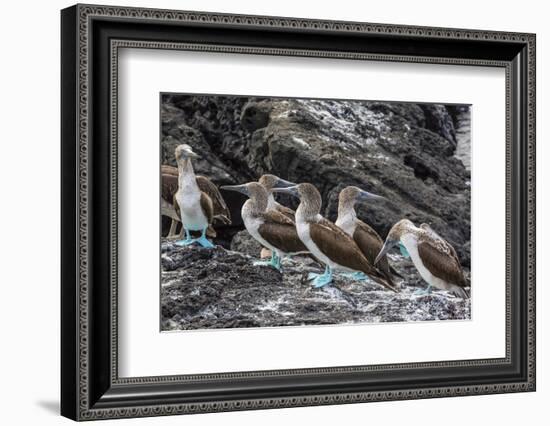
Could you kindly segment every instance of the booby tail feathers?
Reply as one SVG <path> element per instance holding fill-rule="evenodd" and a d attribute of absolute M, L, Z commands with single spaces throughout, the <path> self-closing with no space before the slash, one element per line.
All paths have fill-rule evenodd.
<path fill-rule="evenodd" d="M 468 299 L 470 298 L 470 294 L 469 293 L 466 289 L 456 285 L 454 285 L 450 290 L 454 295 L 463 299 Z"/>

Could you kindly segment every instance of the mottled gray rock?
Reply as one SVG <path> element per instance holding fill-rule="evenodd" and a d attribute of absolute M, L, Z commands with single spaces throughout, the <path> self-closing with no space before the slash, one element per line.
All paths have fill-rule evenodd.
<path fill-rule="evenodd" d="M 236 233 L 233 237 L 230 248 L 233 251 L 239 252 L 246 255 L 254 257 L 258 257 L 262 248 L 261 244 L 254 239 L 248 232 L 247 230 L 243 230 Z"/>
<path fill-rule="evenodd" d="M 253 101 L 246 104 L 243 109 L 240 117 L 241 125 L 250 132 L 266 127 L 270 120 L 270 116 L 272 109 L 272 103 L 268 101 L 261 101 L 257 102 Z"/>
<path fill-rule="evenodd" d="M 416 297 L 412 294 L 418 284 L 424 287 L 410 262 L 398 256 L 391 256 L 392 265 L 405 277 L 407 284 L 398 295 L 370 281 L 358 282 L 344 276 L 337 276 L 333 284 L 320 289 L 314 289 L 306 279 L 308 273 L 321 271 L 315 263 L 304 257 L 283 260 L 283 274 L 269 267 L 251 265 L 255 258 L 236 252 L 226 250 L 219 246 L 210 250 L 195 246 L 181 247 L 166 241 L 162 244 L 161 261 L 162 265 L 161 314 L 162 330 L 180 330 L 214 328 L 261 327 L 336 324 L 444 320 L 462 320 L 470 318 L 470 302 L 454 297 L 446 292 L 436 291 L 430 295 Z"/>
<path fill-rule="evenodd" d="M 425 127 L 428 129 L 441 136 L 449 142 L 456 148 L 456 136 L 454 122 L 452 117 L 447 107 L 443 105 L 431 104 L 420 104 L 425 116 Z"/>

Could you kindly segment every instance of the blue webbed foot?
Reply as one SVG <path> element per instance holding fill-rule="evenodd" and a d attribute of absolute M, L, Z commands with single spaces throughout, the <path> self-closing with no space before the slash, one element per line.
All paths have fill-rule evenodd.
<path fill-rule="evenodd" d="M 197 240 L 193 239 L 189 239 L 191 238 L 183 240 L 175 241 L 175 244 L 181 246 L 187 246 L 195 242 Z"/>
<path fill-rule="evenodd" d="M 174 243 L 180 246 L 187 246 L 196 243 L 206 248 L 212 248 L 216 247 L 206 238 L 206 229 L 203 230 L 201 236 L 198 238 L 194 239 L 192 238 L 188 229 L 184 228 L 186 239 L 177 241 Z"/>
<path fill-rule="evenodd" d="M 185 235 L 185 239 L 183 240 L 175 241 L 175 244 L 181 246 L 187 246 L 195 242 L 195 239 L 192 239 L 190 233 L 188 229 L 184 227 Z"/>
<path fill-rule="evenodd" d="M 332 273 L 331 269 L 327 266 L 324 273 L 323 274 L 319 274 L 313 273 L 308 274 L 308 280 L 312 280 L 312 283 L 315 288 L 320 288 L 332 282 Z"/>
<path fill-rule="evenodd" d="M 321 274 L 310 272 L 307 277 L 307 280 L 310 281 L 322 275 L 323 274 Z"/>
<path fill-rule="evenodd" d="M 332 282 L 332 276 L 322 275 L 320 275 L 312 281 L 313 286 L 316 288 L 320 288 L 325 286 Z"/>
<path fill-rule="evenodd" d="M 255 266 L 269 266 L 279 271 L 281 270 L 281 261 L 279 257 L 278 257 L 276 253 L 272 252 L 271 260 L 267 261 L 254 261 L 253 264 Z"/>
<path fill-rule="evenodd" d="M 355 272 L 353 273 L 348 273 L 340 274 L 343 276 L 349 278 L 353 280 L 359 281 L 363 281 L 368 280 L 368 276 L 362 272 Z"/>
<path fill-rule="evenodd" d="M 280 271 L 281 269 L 280 264 L 277 264 L 271 261 L 254 261 L 253 264 L 255 266 L 267 266 L 272 267 Z"/>
<path fill-rule="evenodd" d="M 215 246 L 203 235 L 200 237 L 193 241 L 196 242 L 203 247 L 208 248 L 214 248 Z"/>

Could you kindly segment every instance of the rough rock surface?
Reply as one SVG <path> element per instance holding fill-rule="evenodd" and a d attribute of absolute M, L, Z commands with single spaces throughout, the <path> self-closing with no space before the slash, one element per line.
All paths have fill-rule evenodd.
<path fill-rule="evenodd" d="M 218 184 L 236 184 L 258 179 L 263 173 L 273 173 L 291 181 L 314 183 L 323 195 L 323 216 L 336 220 L 338 192 L 347 185 L 355 185 L 388 198 L 388 202 L 374 202 L 358 207 L 358 216 L 370 224 L 384 237 L 395 222 L 405 217 L 418 224 L 427 222 L 456 248 L 461 262 L 468 269 L 470 265 L 470 172 L 464 165 L 467 161 L 467 151 L 457 154 L 457 138 L 470 130 L 457 127 L 467 121 L 456 119 L 468 107 L 424 104 L 290 99 L 270 99 L 227 96 L 167 95 L 162 97 L 162 157 L 164 163 L 175 164 L 173 150 L 178 143 L 189 143 L 202 157 L 194 162 L 196 172 L 209 176 Z M 239 194 L 223 192 L 231 211 L 234 225 L 218 230 L 219 242 L 229 249 L 231 238 L 243 227 L 239 212 L 244 199 Z M 280 197 L 283 203 L 295 208 L 297 202 Z"/>
<path fill-rule="evenodd" d="M 397 255 L 391 257 L 392 264 L 404 278 L 407 283 L 397 295 L 370 281 L 356 281 L 344 276 L 338 276 L 332 285 L 319 289 L 313 288 L 306 280 L 308 272 L 321 272 L 318 266 L 308 258 L 300 257 L 283 260 L 283 274 L 267 266 L 252 266 L 253 258 L 239 252 L 230 251 L 219 246 L 210 250 L 195 246 L 180 247 L 169 241 L 163 241 L 161 249 L 162 277 L 161 301 L 162 313 L 162 330 L 177 330 L 248 327 L 264 327 L 381 322 L 470 319 L 470 303 L 441 291 L 434 291 L 431 295 L 419 296 L 412 295 L 418 285 L 423 286 L 410 263 Z"/>
<path fill-rule="evenodd" d="M 251 236 L 246 230 L 242 230 L 235 234 L 231 242 L 230 250 L 234 251 L 239 252 L 248 256 L 257 257 L 262 249 L 262 245 L 253 238 Z"/>

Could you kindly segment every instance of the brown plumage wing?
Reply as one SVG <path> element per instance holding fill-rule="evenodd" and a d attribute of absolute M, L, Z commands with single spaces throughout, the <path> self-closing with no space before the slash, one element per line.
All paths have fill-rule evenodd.
<path fill-rule="evenodd" d="M 350 237 L 340 228 L 332 222 L 322 217 L 318 220 L 317 224 L 329 229 L 336 235 L 340 235 L 343 239 L 350 239 Z"/>
<path fill-rule="evenodd" d="M 326 219 L 323 219 L 316 223 L 310 223 L 309 228 L 310 237 L 320 250 L 334 262 L 356 271 L 361 271 L 369 275 L 376 275 L 376 271 L 369 263 L 357 245 L 346 233 Z"/>
<path fill-rule="evenodd" d="M 298 236 L 294 221 L 283 214 L 275 210 L 269 210 L 261 215 L 264 222 L 263 224 L 259 226 L 258 231 L 265 240 L 274 246 L 286 253 L 306 252 L 307 249 Z"/>
<path fill-rule="evenodd" d="M 179 176 L 178 169 L 175 167 L 167 165 L 161 165 L 161 174 L 169 174 L 177 177 Z"/>
<path fill-rule="evenodd" d="M 423 223 L 420 227 L 429 233 L 436 239 L 442 242 L 448 249 L 457 262 L 460 264 L 460 262 L 457 254 L 456 251 L 453 246 L 441 237 L 430 225 Z"/>
<path fill-rule="evenodd" d="M 178 177 L 170 174 L 163 173 L 161 176 L 161 197 L 168 202 L 171 203 L 173 202 L 173 199 L 178 189 Z"/>
<path fill-rule="evenodd" d="M 356 228 L 354 233 L 353 238 L 369 262 L 373 264 L 383 245 L 383 241 L 376 231 L 366 224 L 358 220 Z M 382 261 L 384 260 L 387 265 L 387 259 L 385 256 L 379 263 L 380 267 L 383 265 Z"/>
<path fill-rule="evenodd" d="M 211 224 L 214 216 L 213 211 L 214 213 L 213 204 L 211 198 L 206 193 L 201 191 L 200 205 L 207 218 L 209 224 Z"/>
<path fill-rule="evenodd" d="M 203 176 L 196 176 L 196 181 L 199 188 L 202 192 L 208 195 L 212 202 L 213 210 L 213 217 L 225 224 L 231 224 L 230 216 L 230 212 L 223 198 L 216 185 L 211 181 L 207 178 Z"/>
<path fill-rule="evenodd" d="M 376 268 L 372 266 L 362 253 L 360 249 L 354 241 L 345 232 L 328 220 L 323 218 L 319 222 L 310 224 L 310 237 L 323 253 L 327 254 L 336 263 L 350 269 L 363 272 L 368 275 L 376 282 L 393 291 L 397 291 L 393 284 L 388 282 Z"/>
<path fill-rule="evenodd" d="M 454 251 L 449 248 L 450 245 L 445 241 L 424 236 L 419 238 L 418 247 L 419 255 L 424 265 L 433 275 L 450 283 L 463 287 L 468 286 L 464 277 L 462 269 Z"/>
<path fill-rule="evenodd" d="M 444 244 L 447 249 L 453 257 L 458 265 L 460 265 L 460 262 L 457 254 L 456 251 L 453 246 L 433 231 L 432 232 L 438 237 L 442 244 Z"/>
<path fill-rule="evenodd" d="M 318 247 L 325 254 L 336 263 L 348 268 L 366 273 L 370 275 L 376 273 L 374 268 L 370 266 L 358 247 L 355 243 L 348 235 L 333 228 L 324 220 L 319 222 L 310 224 L 310 236 L 312 240 Z"/>
<path fill-rule="evenodd" d="M 354 240 L 364 255 L 371 265 L 374 265 L 377 256 L 383 246 L 383 241 L 376 231 L 362 221 L 358 220 L 356 228 L 353 237 Z M 394 282 L 393 273 L 391 269 L 386 255 L 384 255 L 375 266 L 379 270 L 393 288 L 395 286 Z"/>
<path fill-rule="evenodd" d="M 179 217 L 181 218 L 180 208 L 179 203 L 178 203 L 176 198 L 176 194 L 173 195 L 172 203 L 178 216 Z"/>
<path fill-rule="evenodd" d="M 287 207 L 280 204 L 277 204 L 276 209 L 278 212 L 284 215 L 293 221 L 295 221 L 295 211 Z"/>
<path fill-rule="evenodd" d="M 453 246 L 449 243 L 445 241 L 444 241 L 446 244 L 452 255 L 457 263 L 458 264 L 460 265 L 460 262 L 457 254 Z"/>

